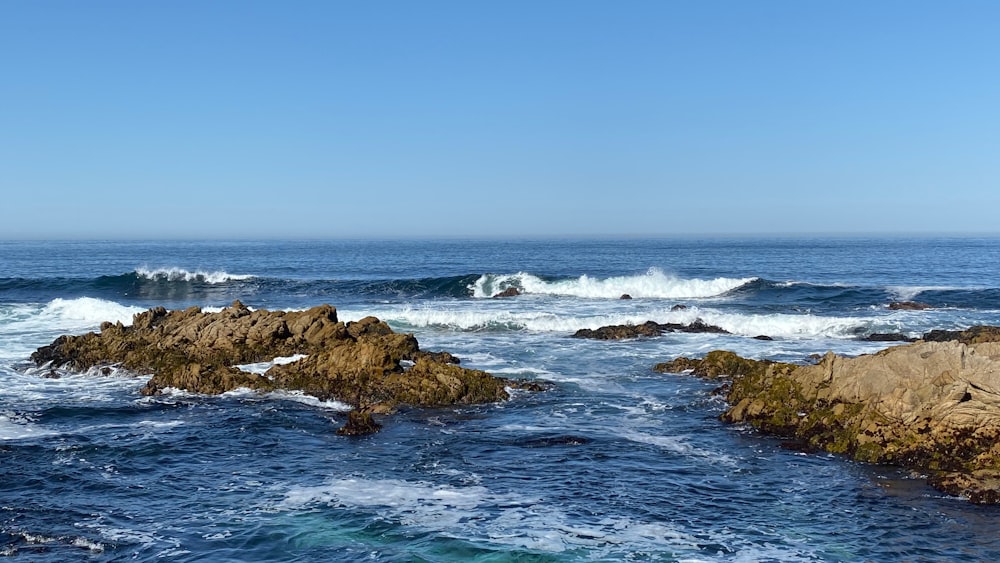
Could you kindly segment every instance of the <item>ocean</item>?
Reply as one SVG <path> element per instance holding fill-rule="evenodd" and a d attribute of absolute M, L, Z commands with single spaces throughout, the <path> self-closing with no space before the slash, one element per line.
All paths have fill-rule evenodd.
<path fill-rule="evenodd" d="M 0 242 L 0 553 L 14 561 L 864 561 L 1000 561 L 999 507 L 973 505 L 928 487 L 922 474 L 783 447 L 783 440 L 717 420 L 725 406 L 713 392 L 716 383 L 650 370 L 658 362 L 724 348 L 748 357 L 805 363 L 816 353 L 866 354 L 895 344 L 863 340 L 872 333 L 920 333 L 1000 322 L 1000 237 L 706 238 L 643 239 L 323 241 Z M 130 322 L 133 314 L 154 306 L 216 310 L 238 299 L 253 308 L 294 310 L 329 302 L 343 321 L 373 315 L 417 337 L 422 349 L 452 351 L 466 367 L 552 383 L 545 392 L 517 392 L 503 404 L 434 409 L 407 408 L 383 419 L 383 432 L 360 438 L 337 437 L 346 406 L 294 393 L 260 395 L 245 390 L 207 397 L 178 391 L 153 397 L 139 395 L 146 379 L 139 374 L 64 373 L 48 379 L 28 361 L 32 351 L 59 336 L 97 330 L 102 321 Z M 578 329 L 647 321 L 689 323 L 699 318 L 732 334 L 683 334 L 622 341 L 571 339 Z M 889 303 L 909 300 L 929 304 L 928 310 L 891 310 Z M 515 298 L 490 298 L 510 286 L 524 292 Z"/>

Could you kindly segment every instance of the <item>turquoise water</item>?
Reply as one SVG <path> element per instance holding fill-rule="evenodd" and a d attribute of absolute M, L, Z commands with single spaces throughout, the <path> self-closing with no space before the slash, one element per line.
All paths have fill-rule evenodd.
<path fill-rule="evenodd" d="M 717 420 L 724 407 L 708 382 L 650 371 L 656 362 L 724 347 L 747 356 L 804 362 L 811 353 L 867 354 L 890 345 L 861 339 L 874 331 L 918 335 L 927 330 L 1000 323 L 1000 238 L 765 239 L 718 238 L 641 240 L 237 242 L 0 242 L 0 552 L 14 560 L 329 561 L 836 561 L 993 560 L 1000 558 L 996 508 L 975 506 L 928 488 L 920 474 L 784 449 L 780 440 Z M 330 302 L 344 321 L 374 314 L 399 330 L 415 333 L 423 348 L 450 350 L 470 367 L 553 383 L 546 393 L 519 393 L 506 403 L 455 409 L 408 409 L 385 419 L 382 433 L 356 440 L 335 436 L 345 417 L 340 405 L 291 394 L 261 396 L 245 391 L 210 398 L 178 392 L 153 398 L 139 396 L 142 376 L 64 373 L 58 380 L 39 377 L 26 360 L 33 350 L 63 333 L 80 333 L 155 305 L 223 307 L 235 298 L 253 307 L 294 309 Z M 577 329 L 627 322 L 691 322 L 699 317 L 734 334 L 670 334 L 646 340 L 602 342 L 568 338 Z M 895 300 L 916 300 L 935 306 L 927 311 L 889 311 L 887 304 Z M 515 299 L 488 298 L 512 284 L 526 292 Z"/>

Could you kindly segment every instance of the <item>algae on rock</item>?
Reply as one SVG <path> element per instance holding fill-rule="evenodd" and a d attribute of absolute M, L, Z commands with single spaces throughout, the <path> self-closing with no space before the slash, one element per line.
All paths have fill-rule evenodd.
<path fill-rule="evenodd" d="M 348 435 L 379 428 L 370 415 L 391 412 L 399 405 L 436 406 L 497 402 L 509 398 L 505 388 L 517 383 L 456 365 L 459 361 L 448 353 L 422 352 L 412 334 L 395 334 L 387 324 L 371 316 L 348 324 L 337 320 L 336 309 L 327 304 L 296 312 L 258 310 L 252 311 L 238 301 L 218 313 L 206 313 L 195 307 L 174 312 L 158 307 L 136 315 L 132 326 L 104 322 L 99 333 L 58 337 L 52 344 L 38 349 L 31 358 L 36 364 L 84 370 L 97 366 L 116 365 L 133 372 L 152 375 L 141 393 L 155 395 L 170 387 L 205 394 L 217 394 L 243 387 L 267 392 L 278 389 L 298 390 L 324 400 L 333 399 L 353 406 L 359 413 L 352 418 Z M 297 354 L 306 356 L 294 362 L 275 366 L 262 375 L 241 371 L 236 365 L 264 362 Z"/>
<path fill-rule="evenodd" d="M 975 327 L 971 330 L 948 333 L 949 339 L 932 332 L 943 341 L 922 341 L 892 347 L 874 354 L 848 358 L 829 353 L 814 365 L 797 365 L 747 359 L 725 351 L 710 352 L 702 360 L 683 358 L 655 366 L 656 371 L 676 373 L 691 371 L 701 377 L 730 379 L 723 389 L 729 406 L 721 418 L 726 421 L 747 423 L 763 431 L 794 438 L 819 449 L 845 455 L 864 462 L 892 464 L 933 473 L 930 484 L 950 494 L 964 496 L 977 503 L 1000 502 L 1000 332 L 993 327 Z"/>

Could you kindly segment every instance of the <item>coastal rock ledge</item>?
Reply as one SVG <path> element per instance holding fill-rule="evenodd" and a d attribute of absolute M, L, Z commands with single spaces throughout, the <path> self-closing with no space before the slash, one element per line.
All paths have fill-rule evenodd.
<path fill-rule="evenodd" d="M 394 333 L 387 324 L 371 316 L 348 324 L 338 321 L 335 307 L 323 305 L 299 312 L 251 310 L 238 301 L 217 313 L 204 313 L 197 307 L 169 312 L 161 306 L 135 315 L 132 326 L 116 323 L 102 323 L 100 332 L 61 337 L 34 352 L 30 358 L 39 366 L 62 367 L 83 371 L 94 367 L 117 366 L 138 374 L 153 374 L 141 393 L 155 395 L 170 387 L 205 394 L 217 394 L 244 387 L 260 391 L 297 390 L 324 400 L 336 400 L 352 406 L 355 410 L 341 434 L 361 434 L 378 430 L 370 415 L 390 413 L 399 405 L 432 406 L 488 403 L 508 399 L 505 387 L 519 384 L 481 371 L 462 368 L 450 353 L 421 351 L 413 335 Z M 273 366 L 262 375 L 241 371 L 236 366 L 298 355 L 306 356 L 289 363 Z"/>
<path fill-rule="evenodd" d="M 897 465 L 929 474 L 929 483 L 940 490 L 982 504 L 1000 504 L 1000 331 L 995 327 L 974 327 L 967 331 L 936 335 L 941 341 L 922 340 L 850 359 L 829 353 L 815 365 L 799 365 L 746 359 L 726 351 L 712 351 L 702 359 L 679 358 L 653 367 L 657 372 L 680 373 L 692 370 L 695 376 L 727 379 L 722 390 L 730 406 L 721 418 L 726 421 L 748 423 L 760 430 L 796 439 L 812 448 L 843 454 L 859 461 Z"/>

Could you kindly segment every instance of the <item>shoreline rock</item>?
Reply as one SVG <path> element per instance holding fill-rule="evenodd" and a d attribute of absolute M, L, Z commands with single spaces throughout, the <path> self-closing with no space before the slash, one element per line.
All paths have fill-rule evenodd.
<path fill-rule="evenodd" d="M 520 387 L 516 382 L 458 366 L 458 359 L 446 352 L 423 352 L 412 334 L 395 334 L 387 324 L 371 316 L 348 324 L 338 320 L 335 308 L 325 304 L 300 312 L 250 310 L 238 301 L 217 313 L 204 313 L 198 307 L 173 311 L 158 307 L 136 315 L 131 326 L 103 322 L 100 332 L 61 337 L 34 352 L 30 358 L 37 366 L 66 367 L 82 372 L 93 367 L 115 365 L 138 374 L 153 374 L 140 393 L 154 396 L 169 387 L 210 395 L 244 387 L 260 391 L 297 390 L 324 400 L 336 400 L 351 405 L 357 413 L 349 416 L 343 433 L 355 435 L 380 428 L 370 415 L 391 413 L 401 404 L 429 407 L 497 402 L 509 398 L 505 387 Z M 298 354 L 306 356 L 294 362 L 271 367 L 263 376 L 241 371 L 235 365 L 263 362 Z"/>
<path fill-rule="evenodd" d="M 730 406 L 721 418 L 727 422 L 747 423 L 762 431 L 794 439 L 814 449 L 840 454 L 862 462 L 891 464 L 930 473 L 929 484 L 949 494 L 968 498 L 972 503 L 1000 504 L 1000 327 L 974 327 L 966 331 L 935 331 L 942 341 L 923 340 L 891 347 L 877 353 L 850 358 L 827 353 L 815 366 L 746 359 L 726 351 L 713 351 L 701 359 L 680 358 L 654 366 L 655 371 L 674 373 L 690 372 L 699 377 L 727 380 L 721 390 Z"/>
<path fill-rule="evenodd" d="M 717 326 L 704 323 L 700 318 L 689 324 L 673 323 L 658 323 L 651 321 L 637 325 L 614 325 L 604 326 L 597 329 L 580 329 L 571 336 L 575 338 L 584 338 L 602 340 L 617 340 L 644 337 L 655 337 L 670 332 L 730 334 L 727 330 Z"/>

